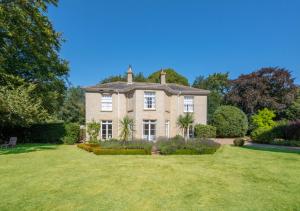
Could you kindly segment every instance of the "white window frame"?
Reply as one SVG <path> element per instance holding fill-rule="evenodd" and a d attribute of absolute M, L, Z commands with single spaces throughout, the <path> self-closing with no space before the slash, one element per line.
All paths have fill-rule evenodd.
<path fill-rule="evenodd" d="M 156 93 L 152 91 L 145 91 L 144 94 L 144 109 L 147 110 L 155 110 L 156 104 Z"/>
<path fill-rule="evenodd" d="M 112 111 L 112 95 L 110 94 L 102 94 L 101 101 L 101 111 Z"/>
<path fill-rule="evenodd" d="M 156 140 L 156 129 L 157 123 L 156 125 L 156 120 L 143 120 L 142 131 L 144 141 L 145 140 L 152 141 Z M 151 135 L 151 131 L 153 131 L 151 128 L 151 125 L 154 125 L 154 131 L 154 135 Z M 145 134 L 145 130 L 143 129 L 146 127 L 148 131 L 148 134 Z"/>
<path fill-rule="evenodd" d="M 167 120 L 165 122 L 165 136 L 168 138 L 170 138 L 170 122 L 171 121 Z"/>
<path fill-rule="evenodd" d="M 184 96 L 184 112 L 189 113 L 195 112 L 194 111 L 194 97 L 192 96 Z"/>
<path fill-rule="evenodd" d="M 112 120 L 102 120 L 101 123 L 101 129 L 100 127 L 101 135 L 101 139 L 105 140 L 112 139 L 113 129 Z M 103 129 L 107 130 L 106 131 L 106 134 L 104 138 L 103 137 Z M 111 134 L 109 134 L 109 131 L 108 126 L 111 125 Z"/>

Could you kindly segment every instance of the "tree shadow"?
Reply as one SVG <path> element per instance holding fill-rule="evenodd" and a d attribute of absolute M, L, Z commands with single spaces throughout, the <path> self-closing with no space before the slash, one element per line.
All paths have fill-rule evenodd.
<path fill-rule="evenodd" d="M 300 150 L 296 149 L 289 149 L 277 148 L 267 147 L 263 146 L 265 147 L 255 146 L 244 146 L 241 148 L 245 148 L 247 149 L 261 151 L 276 152 L 286 153 L 299 154 L 300 156 Z"/>
<path fill-rule="evenodd" d="M 57 149 L 58 145 L 52 144 L 20 144 L 13 148 L 4 149 L 0 149 L 0 155 L 15 154 L 26 153 L 38 151 L 50 150 L 54 150 Z"/>

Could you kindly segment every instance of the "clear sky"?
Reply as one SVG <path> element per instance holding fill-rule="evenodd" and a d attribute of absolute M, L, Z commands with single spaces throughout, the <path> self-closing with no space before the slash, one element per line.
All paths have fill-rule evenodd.
<path fill-rule="evenodd" d="M 56 30 L 62 32 L 66 42 L 62 45 L 61 56 L 70 62 L 70 80 L 73 85 L 93 85 L 105 77 L 115 74 L 123 74 L 131 63 L 134 72 L 142 72 L 146 75 L 162 68 L 171 67 L 188 78 L 191 84 L 197 75 L 206 75 L 216 72 L 230 72 L 230 77 L 235 78 L 242 73 L 249 73 L 261 67 L 272 66 L 284 67 L 292 71 L 297 83 L 300 84 L 300 0 L 193 0 L 105 0 L 60 0 L 58 8 L 49 7 L 49 16 Z"/>

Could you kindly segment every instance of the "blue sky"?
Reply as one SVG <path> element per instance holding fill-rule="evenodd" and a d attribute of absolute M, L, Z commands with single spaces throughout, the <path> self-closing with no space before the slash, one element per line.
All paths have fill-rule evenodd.
<path fill-rule="evenodd" d="M 123 74 L 131 63 L 135 72 L 142 72 L 146 75 L 159 69 L 171 67 L 188 78 L 191 84 L 197 75 L 206 75 L 216 72 L 230 72 L 230 77 L 235 78 L 243 73 L 249 73 L 261 67 L 272 66 L 284 67 L 292 71 L 297 83 L 300 84 L 300 0 L 198 0 L 193 1 L 187 0 L 116 0 L 60 0 L 58 8 L 49 7 L 49 16 L 56 30 L 62 32 L 66 42 L 62 45 L 61 56 L 70 62 L 70 80 L 73 85 L 93 85 L 103 78 L 115 74 Z"/>

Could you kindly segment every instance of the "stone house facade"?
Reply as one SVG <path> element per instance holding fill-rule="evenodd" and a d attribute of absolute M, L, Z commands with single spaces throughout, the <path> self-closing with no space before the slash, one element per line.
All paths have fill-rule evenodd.
<path fill-rule="evenodd" d="M 86 117 L 86 122 L 96 121 L 100 123 L 101 127 L 99 137 L 103 139 L 120 138 L 121 128 L 120 120 L 127 116 L 134 120 L 134 124 L 132 138 L 137 139 L 155 140 L 161 137 L 173 137 L 177 135 L 184 135 L 182 130 L 178 127 L 177 122 L 178 116 L 187 112 L 193 113 L 194 121 L 194 125 L 199 123 L 206 124 L 207 120 L 207 97 L 209 91 L 176 84 L 166 83 L 166 72 L 161 72 L 161 83 L 148 83 L 134 82 L 132 79 L 134 75 L 130 66 L 127 73 L 127 82 L 113 82 L 89 87 L 85 87 Z M 193 136 L 193 125 L 191 125 L 189 131 L 189 136 Z"/>

